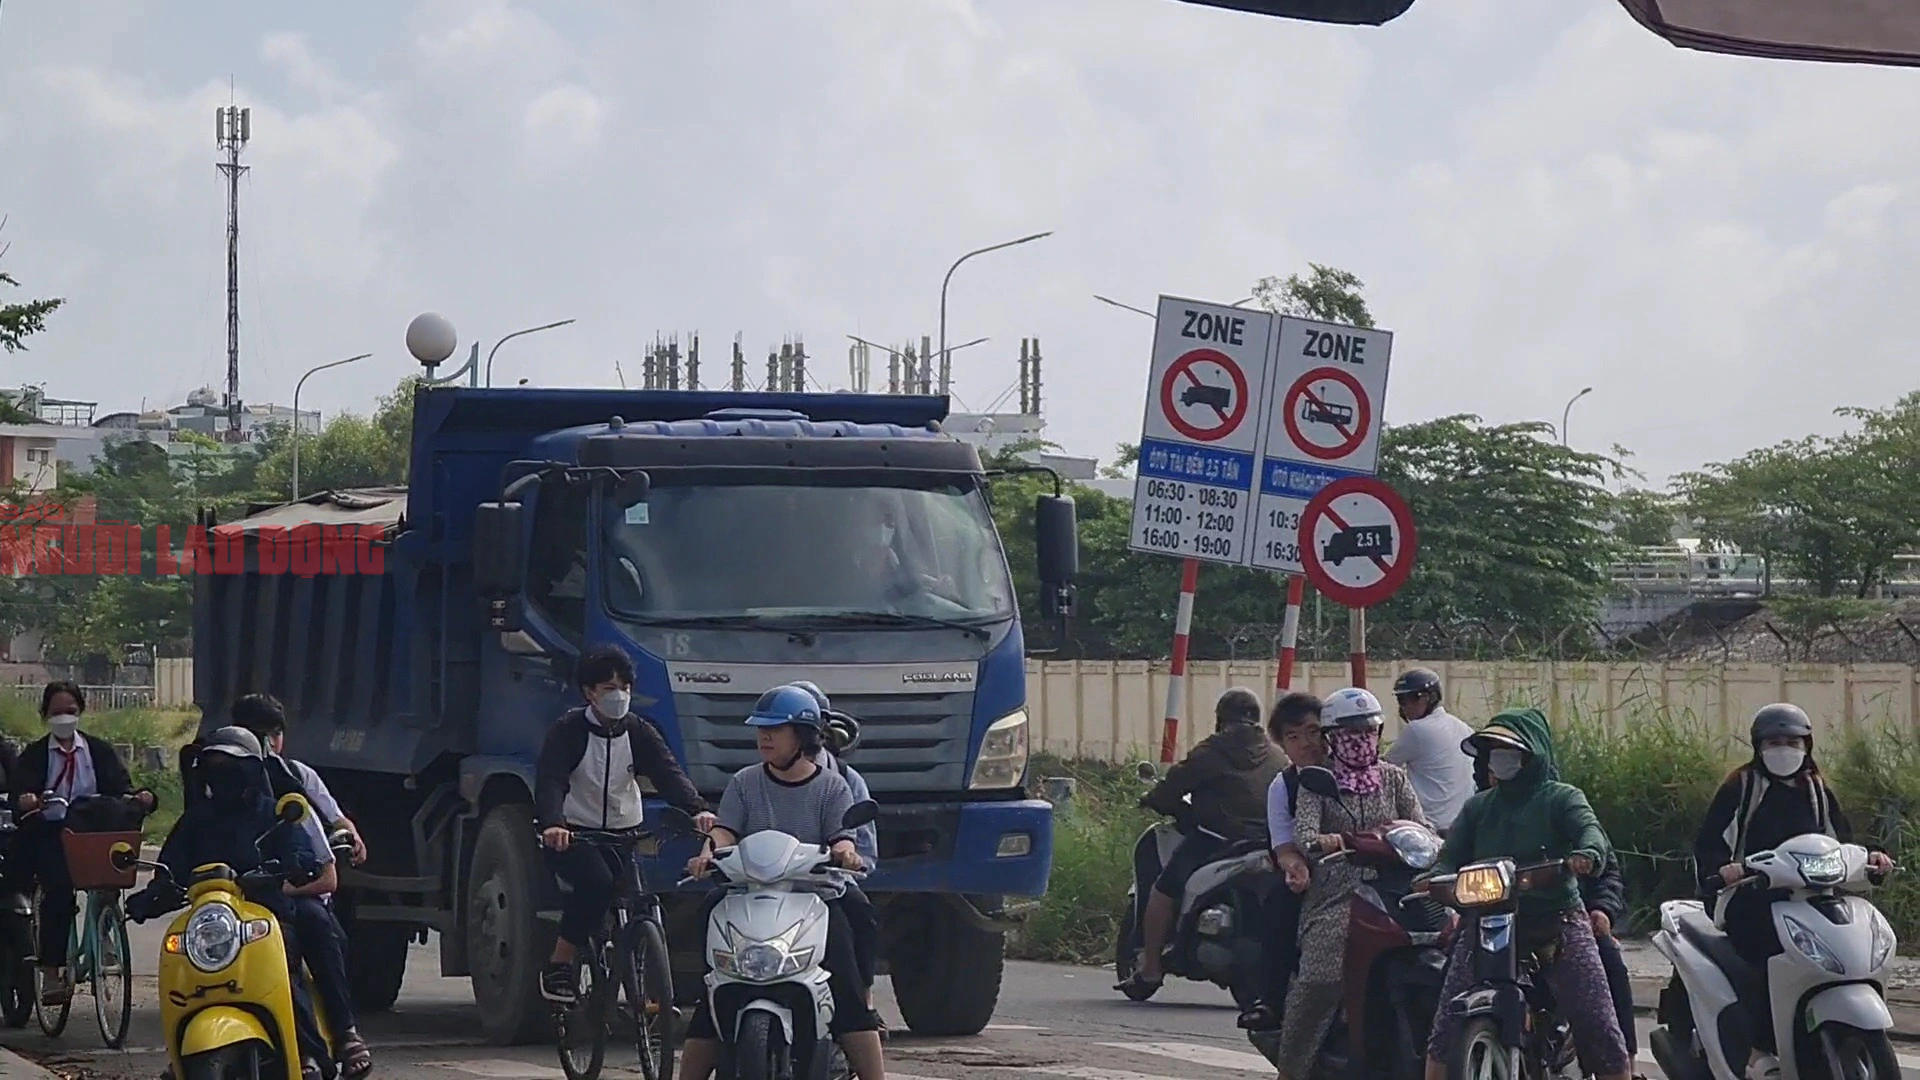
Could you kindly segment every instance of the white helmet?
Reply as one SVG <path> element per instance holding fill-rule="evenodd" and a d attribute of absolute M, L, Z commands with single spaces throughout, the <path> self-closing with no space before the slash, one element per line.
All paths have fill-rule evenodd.
<path fill-rule="evenodd" d="M 1377 697 L 1365 689 L 1350 687 L 1337 691 L 1325 700 L 1321 715 L 1321 728 L 1377 729 L 1383 726 L 1383 709 Z"/>

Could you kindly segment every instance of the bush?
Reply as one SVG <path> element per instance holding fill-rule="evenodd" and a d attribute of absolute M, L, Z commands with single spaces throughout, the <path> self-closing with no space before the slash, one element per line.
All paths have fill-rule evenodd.
<path fill-rule="evenodd" d="M 1563 780 L 1583 788 L 1619 854 L 1628 889 L 1629 931 L 1650 930 L 1662 900 L 1694 895 L 1693 843 L 1712 796 L 1731 768 L 1749 757 L 1745 743 L 1716 735 L 1691 714 L 1646 708 L 1615 717 L 1611 724 L 1584 712 L 1557 719 L 1554 727 Z M 1131 847 L 1154 816 L 1136 806 L 1141 787 L 1129 768 L 1035 755 L 1033 776 L 1074 776 L 1078 794 L 1056 815 L 1054 859 L 1048 894 L 1017 942 L 1017 954 L 1025 958 L 1087 963 L 1110 963 L 1115 930 L 1131 875 Z M 1860 842 L 1884 846 L 1901 865 L 1920 866 L 1920 734 L 1890 725 L 1853 732 L 1816 748 L 1816 755 Z M 1920 951 L 1920 878 L 1901 873 L 1873 897 L 1902 940 L 1903 952 Z"/>

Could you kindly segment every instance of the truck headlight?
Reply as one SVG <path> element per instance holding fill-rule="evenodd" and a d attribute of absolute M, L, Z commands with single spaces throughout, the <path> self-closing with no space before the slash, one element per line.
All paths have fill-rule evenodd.
<path fill-rule="evenodd" d="M 1004 789 L 1018 786 L 1026 771 L 1029 755 L 1027 712 L 1022 708 L 994 722 L 986 732 L 972 770 L 968 786 L 972 789 Z"/>

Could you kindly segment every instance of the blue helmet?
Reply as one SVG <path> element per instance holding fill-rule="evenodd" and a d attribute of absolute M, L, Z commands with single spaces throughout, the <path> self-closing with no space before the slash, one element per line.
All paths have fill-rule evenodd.
<path fill-rule="evenodd" d="M 795 684 L 788 684 L 768 690 L 757 700 L 752 712 L 746 720 L 747 725 L 758 727 L 772 727 L 796 725 L 820 729 L 824 722 L 822 710 L 815 693 Z"/>

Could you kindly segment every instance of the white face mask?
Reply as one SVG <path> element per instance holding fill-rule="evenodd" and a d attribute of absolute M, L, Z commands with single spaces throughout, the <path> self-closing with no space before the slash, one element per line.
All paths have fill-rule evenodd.
<path fill-rule="evenodd" d="M 1790 777 L 1797 774 L 1803 766 L 1806 755 L 1804 751 L 1796 747 L 1776 747 L 1764 748 L 1760 754 L 1763 766 L 1770 775 L 1782 778 Z"/>
<path fill-rule="evenodd" d="M 602 693 L 594 702 L 596 710 L 606 720 L 619 720 L 625 718 L 630 707 L 631 695 L 629 691 L 621 690 L 612 690 Z"/>
<path fill-rule="evenodd" d="M 49 732 L 57 739 L 64 741 L 73 738 L 77 730 L 78 718 L 77 714 L 64 713 L 49 716 L 46 721 Z"/>
<path fill-rule="evenodd" d="M 1488 760 L 1489 773 L 1497 780 L 1506 781 L 1513 779 L 1522 769 L 1524 762 L 1524 752 L 1511 748 L 1495 748 L 1489 751 Z"/>

